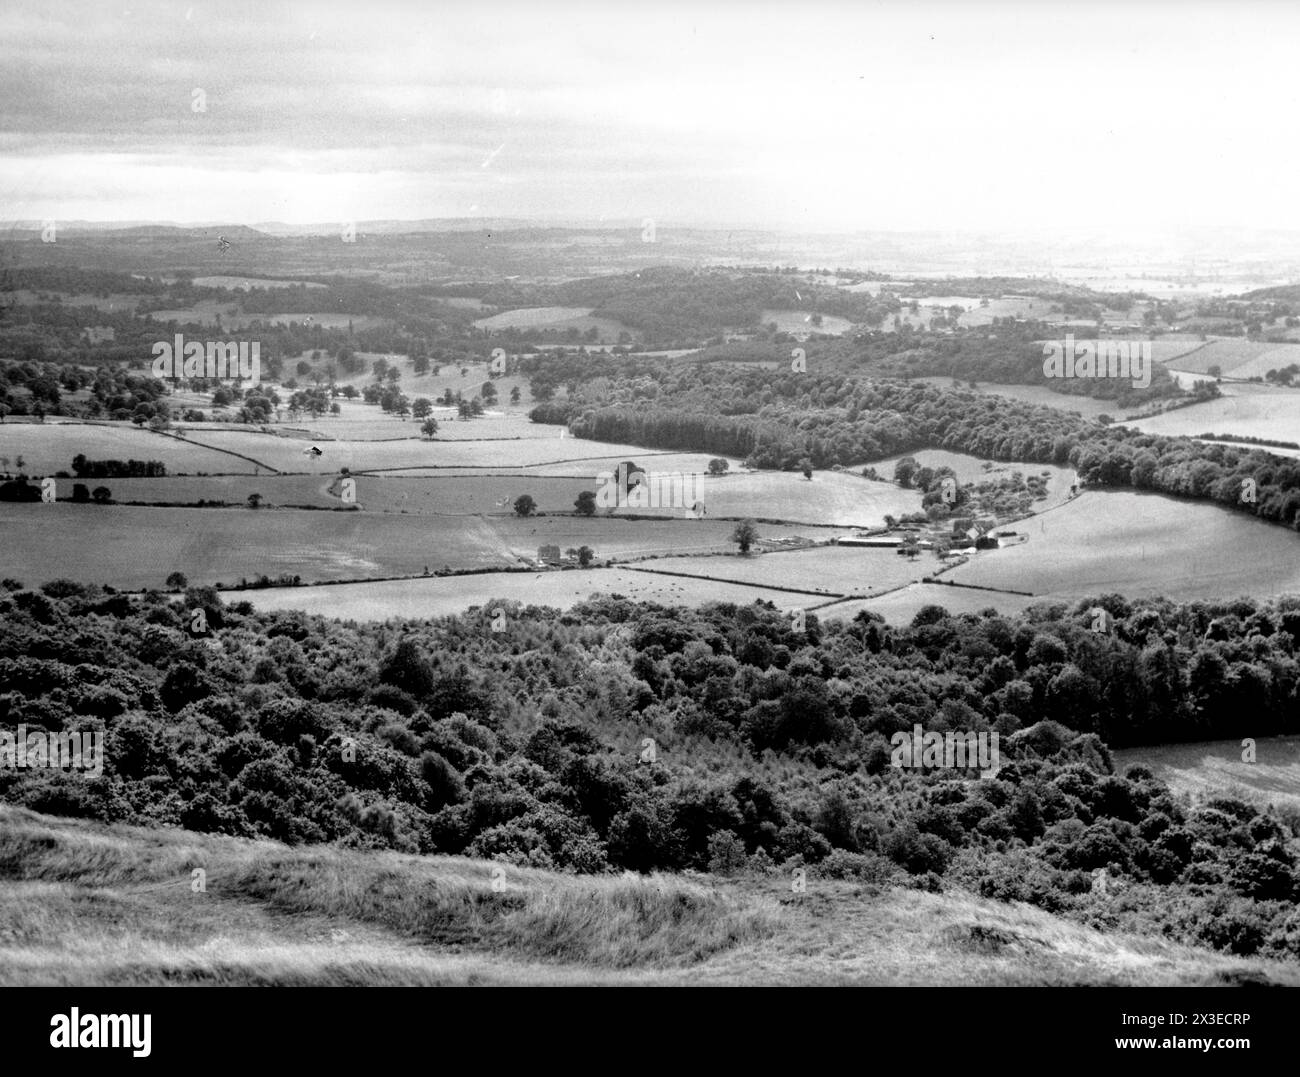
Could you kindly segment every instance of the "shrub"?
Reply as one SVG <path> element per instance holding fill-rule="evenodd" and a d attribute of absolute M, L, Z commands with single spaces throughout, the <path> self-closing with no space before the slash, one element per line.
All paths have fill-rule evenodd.
<path fill-rule="evenodd" d="M 710 873 L 726 876 L 736 874 L 746 866 L 746 857 L 743 842 L 731 831 L 716 831 L 708 838 L 708 869 Z"/>

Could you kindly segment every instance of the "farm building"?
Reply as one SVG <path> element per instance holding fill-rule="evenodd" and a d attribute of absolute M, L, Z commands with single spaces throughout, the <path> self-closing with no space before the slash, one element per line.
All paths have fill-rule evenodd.
<path fill-rule="evenodd" d="M 545 564 L 557 565 L 561 563 L 562 558 L 560 549 L 558 545 L 544 545 L 539 547 L 537 556 L 539 561 Z"/>
<path fill-rule="evenodd" d="M 850 535 L 836 538 L 836 545 L 851 547 L 892 548 L 901 545 L 903 539 L 898 535 Z"/>

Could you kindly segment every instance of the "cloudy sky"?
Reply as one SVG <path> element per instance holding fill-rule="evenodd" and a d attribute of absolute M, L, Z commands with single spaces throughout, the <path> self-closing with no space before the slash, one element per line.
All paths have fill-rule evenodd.
<path fill-rule="evenodd" d="M 759 225 L 803 230 L 1234 226 L 1300 228 L 1300 86 L 1295 61 L 1300 5 L 1290 3 L 980 3 L 670 0 L 636 3 L 381 2 L 64 3 L 48 0 L 6 0 L 0 12 L 0 222 L 24 219 L 323 222 L 393 218 L 512 216 Z"/>

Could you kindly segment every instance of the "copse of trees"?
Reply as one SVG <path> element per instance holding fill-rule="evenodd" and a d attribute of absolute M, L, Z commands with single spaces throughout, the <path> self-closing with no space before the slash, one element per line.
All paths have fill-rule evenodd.
<path fill-rule="evenodd" d="M 131 460 L 123 461 L 114 459 L 102 460 L 90 460 L 83 454 L 77 454 L 72 461 L 73 474 L 79 478 L 161 477 L 166 475 L 166 469 L 163 462 L 154 460 L 146 461 Z"/>

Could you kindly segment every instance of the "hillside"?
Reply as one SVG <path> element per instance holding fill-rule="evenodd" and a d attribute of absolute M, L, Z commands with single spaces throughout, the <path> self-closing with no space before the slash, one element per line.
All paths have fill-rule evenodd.
<path fill-rule="evenodd" d="M 0 986 L 214 984 L 235 985 L 747 984 L 1188 985 L 1262 979 L 1300 986 L 1300 968 L 1273 962 L 1237 959 L 1152 938 L 1104 934 L 1026 906 L 981 900 L 959 890 L 938 894 L 809 877 L 807 894 L 793 895 L 783 877 L 723 879 L 702 875 L 569 876 L 459 857 L 422 857 L 310 847 L 292 850 L 278 843 L 58 819 L 0 805 Z M 193 870 L 206 871 L 205 892 L 194 892 Z M 504 889 L 493 892 L 493 874 L 503 871 Z"/>

